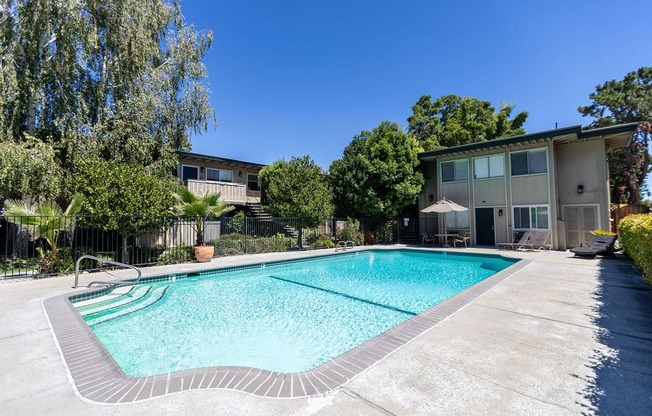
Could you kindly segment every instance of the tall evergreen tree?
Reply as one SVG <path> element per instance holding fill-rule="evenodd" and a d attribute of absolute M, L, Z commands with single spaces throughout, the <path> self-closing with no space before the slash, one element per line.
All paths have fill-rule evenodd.
<path fill-rule="evenodd" d="M 642 67 L 625 75 L 622 80 L 611 80 L 596 86 L 596 90 L 588 96 L 592 101 L 591 105 L 578 107 L 578 111 L 584 116 L 595 118 L 588 127 L 594 128 L 605 127 L 622 123 L 641 122 L 626 148 L 610 150 L 608 154 L 611 181 L 613 186 L 611 198 L 615 202 L 626 202 L 632 204 L 640 204 L 641 192 L 646 176 L 650 172 L 651 162 L 649 154 L 649 136 L 652 129 L 650 125 L 652 118 L 652 67 Z"/>

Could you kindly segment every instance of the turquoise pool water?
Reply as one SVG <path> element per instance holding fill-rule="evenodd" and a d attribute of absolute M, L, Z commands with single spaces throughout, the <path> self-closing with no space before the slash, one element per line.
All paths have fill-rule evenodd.
<path fill-rule="evenodd" d="M 371 250 L 279 264 L 245 270 L 139 285 L 123 296 L 78 308 L 94 332 L 124 371 L 131 376 L 147 376 L 187 369 L 214 366 L 245 366 L 289 373 L 307 371 L 380 334 L 514 263 L 504 258 L 406 250 Z"/>

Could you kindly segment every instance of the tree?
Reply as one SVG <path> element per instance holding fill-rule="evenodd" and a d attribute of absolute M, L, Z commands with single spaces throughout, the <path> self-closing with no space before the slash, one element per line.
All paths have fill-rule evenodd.
<path fill-rule="evenodd" d="M 260 173 L 261 186 L 264 197 L 264 207 L 276 217 L 295 217 L 299 219 L 303 226 L 314 227 L 332 217 L 334 210 L 331 193 L 325 172 L 308 156 L 302 157 L 292 157 L 290 161 L 280 160 L 262 169 Z"/>
<path fill-rule="evenodd" d="M 363 131 L 355 137 L 345 149 L 342 159 L 334 161 L 330 168 L 330 173 L 337 216 L 346 217 L 390 218 L 399 215 L 406 207 L 415 203 L 424 183 L 423 173 L 415 169 L 419 163 L 417 155 L 422 150 L 415 138 L 408 135 L 395 123 L 384 121 L 371 131 Z"/>
<path fill-rule="evenodd" d="M 612 186 L 612 200 L 634 204 L 640 203 L 641 194 L 646 176 L 650 169 L 649 145 L 650 123 L 652 119 L 652 67 L 642 67 L 625 75 L 621 81 L 611 80 L 596 86 L 596 90 L 588 96 L 593 101 L 590 105 L 577 108 L 582 115 L 594 118 L 588 128 L 608 127 L 615 124 L 637 122 L 641 123 L 626 148 L 609 150 L 608 157 Z"/>
<path fill-rule="evenodd" d="M 233 210 L 235 206 L 230 206 L 224 201 L 220 201 L 221 193 L 196 195 L 186 187 L 181 187 L 174 195 L 177 202 L 175 209 L 178 215 L 195 219 L 197 232 L 196 237 L 196 246 L 204 246 L 204 225 L 206 220 L 210 218 L 217 218 Z"/>
<path fill-rule="evenodd" d="M 40 200 L 51 200 L 58 196 L 61 190 L 62 173 L 55 160 L 54 149 L 48 144 L 32 139 L 22 143 L 6 142 L 0 141 L 0 203 L 6 199 L 17 199 L 26 198 L 35 203 Z"/>
<path fill-rule="evenodd" d="M 123 258 L 127 258 L 127 238 L 159 230 L 167 224 L 162 221 L 167 218 L 174 203 L 173 190 L 176 186 L 172 179 L 166 180 L 151 175 L 143 167 L 95 158 L 77 160 L 73 174 L 69 180 L 68 187 L 83 197 L 82 213 L 88 216 L 80 219 L 80 225 L 115 231 L 121 234 L 123 241 Z"/>
<path fill-rule="evenodd" d="M 422 95 L 412 108 L 413 113 L 408 119 L 409 124 L 408 133 L 414 136 L 425 150 L 431 150 L 448 147 L 512 136 L 526 133 L 522 127 L 528 116 L 527 112 L 518 113 L 513 119 L 509 118 L 514 108 L 512 105 L 502 104 L 498 112 L 492 107 L 490 102 L 468 97 L 463 98 L 456 95 L 445 95 L 432 102 L 430 95 Z"/>
<path fill-rule="evenodd" d="M 192 132 L 204 131 L 213 113 L 209 103 L 205 68 L 201 61 L 212 41 L 212 33 L 198 33 L 184 22 L 179 2 L 128 0 L 89 1 L 85 0 L 5 0 L 0 5 L 0 138 L 21 142 L 25 133 L 52 144 L 57 152 L 60 165 L 67 169 L 71 167 L 73 155 L 95 156 L 148 166 L 150 171 L 160 175 L 169 175 L 170 167 L 176 163 L 175 150 L 189 147 L 188 135 Z"/>

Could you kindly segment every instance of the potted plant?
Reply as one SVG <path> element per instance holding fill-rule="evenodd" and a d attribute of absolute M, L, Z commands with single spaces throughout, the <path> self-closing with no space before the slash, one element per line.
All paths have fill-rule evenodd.
<path fill-rule="evenodd" d="M 209 262 L 213 258 L 214 252 L 214 245 L 204 245 L 204 236 L 205 222 L 210 218 L 217 218 L 226 213 L 234 209 L 234 207 L 229 205 L 225 202 L 220 200 L 221 193 L 196 195 L 186 187 L 182 187 L 174 194 L 177 201 L 175 209 L 177 215 L 194 219 L 196 226 L 196 244 L 194 249 L 196 262 Z"/>

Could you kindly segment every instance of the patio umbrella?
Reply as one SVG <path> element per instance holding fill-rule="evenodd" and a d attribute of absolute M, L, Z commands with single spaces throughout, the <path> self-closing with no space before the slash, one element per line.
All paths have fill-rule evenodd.
<path fill-rule="evenodd" d="M 427 213 L 433 212 L 438 213 L 445 213 L 453 211 L 468 211 L 468 208 L 460 205 L 450 200 L 443 198 L 435 203 L 421 210 L 420 212 Z M 446 234 L 446 222 L 444 219 L 444 234 Z"/>

